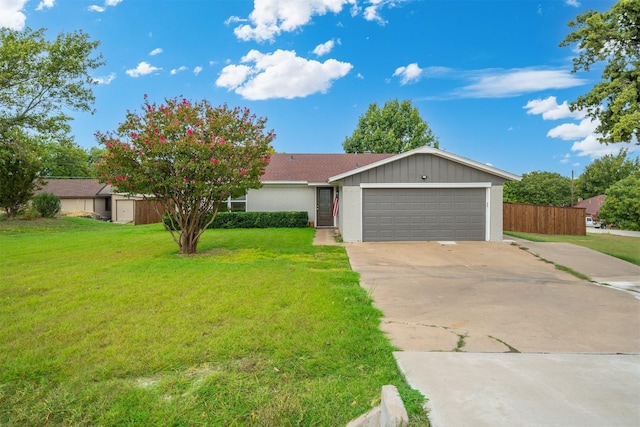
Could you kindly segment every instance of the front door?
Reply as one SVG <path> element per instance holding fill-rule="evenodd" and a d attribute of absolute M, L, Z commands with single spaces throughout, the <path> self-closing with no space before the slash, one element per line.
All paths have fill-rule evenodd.
<path fill-rule="evenodd" d="M 332 213 L 332 205 L 333 187 L 319 187 L 317 190 L 317 226 L 333 226 L 334 224 Z"/>

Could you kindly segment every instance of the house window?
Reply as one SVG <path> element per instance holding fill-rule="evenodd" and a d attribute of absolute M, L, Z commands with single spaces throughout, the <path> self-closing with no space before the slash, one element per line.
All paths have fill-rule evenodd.
<path fill-rule="evenodd" d="M 111 199 L 112 198 L 108 197 L 104 199 L 105 201 L 105 211 L 111 211 Z"/>
<path fill-rule="evenodd" d="M 242 195 L 242 196 L 235 198 L 231 198 L 230 196 L 227 202 L 227 206 L 229 211 L 238 212 L 245 212 L 246 210 L 246 195 Z"/>

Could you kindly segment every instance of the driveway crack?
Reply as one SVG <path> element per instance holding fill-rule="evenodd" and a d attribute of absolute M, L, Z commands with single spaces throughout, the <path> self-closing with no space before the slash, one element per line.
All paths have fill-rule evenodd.
<path fill-rule="evenodd" d="M 504 341 L 498 338 L 488 335 L 488 337 L 504 345 L 505 346 L 510 350 L 505 353 L 521 353 L 521 352 Z"/>

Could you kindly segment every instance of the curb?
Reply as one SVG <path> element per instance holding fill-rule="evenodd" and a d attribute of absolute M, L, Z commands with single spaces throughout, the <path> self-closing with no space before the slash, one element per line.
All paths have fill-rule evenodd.
<path fill-rule="evenodd" d="M 348 423 L 346 427 L 404 427 L 408 425 L 408 415 L 396 387 L 392 385 L 386 385 L 382 387 L 381 396 L 381 404 L 368 412 Z"/>

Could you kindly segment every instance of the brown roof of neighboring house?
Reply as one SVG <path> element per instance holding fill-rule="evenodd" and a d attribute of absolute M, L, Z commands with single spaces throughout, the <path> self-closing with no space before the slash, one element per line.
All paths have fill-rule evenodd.
<path fill-rule="evenodd" d="M 42 189 L 36 191 L 36 195 L 44 192 L 53 193 L 62 199 L 67 198 L 95 198 L 108 197 L 111 193 L 109 186 L 107 184 L 101 183 L 96 179 L 50 179 L 45 180 L 45 184 Z"/>
<path fill-rule="evenodd" d="M 288 154 L 278 153 L 271 155 L 271 159 L 261 180 L 262 182 L 285 181 L 300 181 L 314 183 L 327 182 L 328 178 L 393 156 L 396 154 L 374 154 L 370 153 L 354 154 Z"/>
<path fill-rule="evenodd" d="M 585 213 L 592 216 L 597 217 L 599 211 L 607 196 L 605 195 L 600 195 L 593 197 L 580 201 L 573 206 L 580 208 L 585 208 Z"/>

